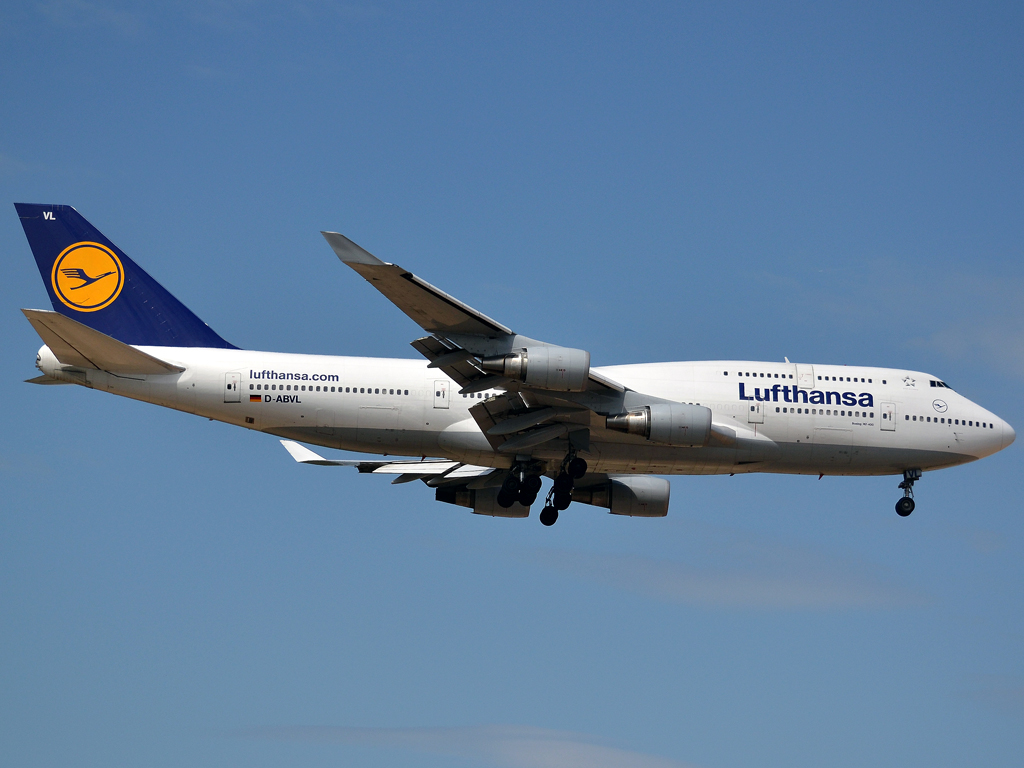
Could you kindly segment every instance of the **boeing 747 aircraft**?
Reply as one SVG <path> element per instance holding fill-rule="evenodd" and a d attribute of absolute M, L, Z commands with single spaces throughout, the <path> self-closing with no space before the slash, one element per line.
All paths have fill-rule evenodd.
<path fill-rule="evenodd" d="M 546 477 L 552 480 L 539 518 L 548 526 L 573 502 L 608 508 L 612 514 L 657 518 L 668 514 L 670 483 L 659 475 L 766 473 L 901 476 L 897 514 L 907 517 L 914 509 L 913 486 L 923 473 L 980 459 L 1011 445 L 1016 433 L 1005 421 L 954 391 L 937 376 L 915 371 L 839 365 L 740 361 L 678 362 L 592 367 L 589 353 L 520 335 L 396 265 L 383 262 L 337 232 L 322 233 L 335 254 L 427 332 L 411 344 L 426 360 L 319 356 L 241 350 L 220 337 L 70 206 L 15 204 L 54 310 L 22 310 L 45 343 L 36 356 L 37 384 L 78 384 L 278 436 L 295 461 L 306 464 L 355 467 L 361 472 L 392 476 L 395 483 L 419 480 L 434 490 L 436 500 L 465 507 L 480 515 L 527 518 Z M 375 460 L 331 460 L 296 442 L 389 457 Z"/>

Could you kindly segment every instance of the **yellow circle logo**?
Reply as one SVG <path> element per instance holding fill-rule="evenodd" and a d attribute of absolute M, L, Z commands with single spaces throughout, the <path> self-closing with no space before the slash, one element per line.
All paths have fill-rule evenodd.
<path fill-rule="evenodd" d="M 80 312 L 90 312 L 104 308 L 115 300 L 123 287 L 124 275 L 122 264 L 114 252 L 105 246 L 92 242 L 80 242 L 66 248 L 55 261 L 52 271 L 52 286 L 58 298 L 67 306 Z"/>

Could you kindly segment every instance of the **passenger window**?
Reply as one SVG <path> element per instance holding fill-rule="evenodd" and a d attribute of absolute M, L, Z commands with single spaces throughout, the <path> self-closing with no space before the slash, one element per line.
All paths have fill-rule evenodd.
<path fill-rule="evenodd" d="M 389 394 L 394 395 L 394 389 L 390 389 L 389 392 Z"/>
<path fill-rule="evenodd" d="M 780 408 L 778 407 L 776 407 L 776 411 L 777 413 L 780 412 Z"/>

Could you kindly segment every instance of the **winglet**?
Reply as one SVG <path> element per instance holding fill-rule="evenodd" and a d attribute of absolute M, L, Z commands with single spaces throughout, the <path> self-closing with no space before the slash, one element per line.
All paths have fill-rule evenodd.
<path fill-rule="evenodd" d="M 371 254 L 340 233 L 321 231 L 322 234 L 341 261 L 347 264 L 361 264 L 379 266 L 383 266 L 387 264 Z"/>

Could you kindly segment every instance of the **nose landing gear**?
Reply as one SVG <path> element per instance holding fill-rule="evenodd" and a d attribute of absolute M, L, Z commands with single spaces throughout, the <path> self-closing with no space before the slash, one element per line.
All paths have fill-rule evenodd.
<path fill-rule="evenodd" d="M 904 481 L 897 486 L 904 491 L 904 496 L 896 503 L 895 508 L 898 515 L 902 517 L 908 517 L 914 510 L 916 505 L 913 496 L 913 486 L 915 482 L 921 478 L 923 472 L 919 469 L 910 469 L 903 472 Z"/>

